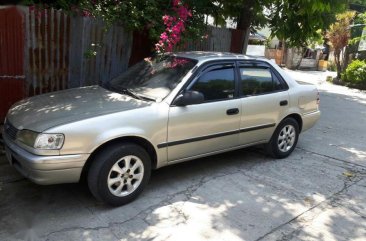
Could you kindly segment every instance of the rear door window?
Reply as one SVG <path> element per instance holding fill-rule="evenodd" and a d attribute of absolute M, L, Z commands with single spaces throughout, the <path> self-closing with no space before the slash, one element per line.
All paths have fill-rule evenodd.
<path fill-rule="evenodd" d="M 280 80 L 272 72 L 270 68 L 264 67 L 240 67 L 241 89 L 242 94 L 245 96 L 259 95 L 266 94 L 279 91 L 284 90 L 284 87 Z"/>

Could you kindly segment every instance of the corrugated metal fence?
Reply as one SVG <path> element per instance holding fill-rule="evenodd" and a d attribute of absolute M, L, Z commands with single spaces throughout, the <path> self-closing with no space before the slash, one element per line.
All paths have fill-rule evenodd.
<path fill-rule="evenodd" d="M 226 52 L 230 52 L 232 39 L 232 29 L 220 28 L 209 26 L 206 31 L 207 35 L 206 34 L 207 37 L 197 41 L 190 42 L 185 45 L 181 45 L 174 50 L 176 51 L 209 51 Z"/>
<path fill-rule="evenodd" d="M 26 50 L 25 54 L 26 78 L 26 88 L 28 95 L 33 95 L 64 89 L 68 87 L 69 65 L 70 30 L 70 17 L 59 11 L 48 9 L 40 11 L 35 11 L 25 7 L 22 12 L 24 13 L 25 17 L 26 35 L 25 33 Z"/>
<path fill-rule="evenodd" d="M 70 16 L 60 11 L 52 9 L 38 10 L 26 7 L 7 7 L 0 9 L 0 39 L 1 43 L 0 50 L 0 95 L 0 124 L 3 120 L 7 110 L 15 101 L 28 96 L 75 87 L 101 83 L 109 80 L 127 69 L 131 51 L 132 41 L 132 33 L 128 33 L 120 26 L 116 25 L 106 29 L 102 22 L 94 18 L 78 16 Z"/>
<path fill-rule="evenodd" d="M 125 31 L 123 27 L 118 25 L 111 26 L 107 31 L 104 24 L 100 21 L 95 19 L 76 16 L 71 18 L 70 68 L 69 75 L 69 87 L 73 87 L 103 83 L 108 81 L 127 69 L 131 53 L 132 41 L 132 33 Z"/>
<path fill-rule="evenodd" d="M 74 87 L 96 84 L 104 82 L 109 80 L 127 69 L 132 41 L 132 35 L 128 33 L 120 26 L 112 26 L 107 30 L 104 24 L 97 19 L 79 16 L 69 16 L 60 11 L 52 9 L 45 9 L 40 13 L 25 7 L 24 12 L 26 16 L 26 43 L 27 47 L 26 56 L 26 70 L 27 88 L 29 95 L 32 95 Z"/>
<path fill-rule="evenodd" d="M 24 65 L 23 61 L 24 57 L 24 27 L 23 23 L 24 21 L 22 13 L 14 8 L 1 8 L 0 11 L 0 123 L 2 122 L 9 107 L 16 101 L 24 97 L 25 93 L 24 82 L 25 84 Z"/>

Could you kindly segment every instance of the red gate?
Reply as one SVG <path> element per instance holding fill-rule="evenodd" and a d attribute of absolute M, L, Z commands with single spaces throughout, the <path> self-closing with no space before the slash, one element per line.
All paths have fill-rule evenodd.
<path fill-rule="evenodd" d="M 0 124 L 3 122 L 7 111 L 13 103 L 25 97 L 25 84 L 24 61 L 24 18 L 22 13 L 15 7 L 0 9 Z"/>

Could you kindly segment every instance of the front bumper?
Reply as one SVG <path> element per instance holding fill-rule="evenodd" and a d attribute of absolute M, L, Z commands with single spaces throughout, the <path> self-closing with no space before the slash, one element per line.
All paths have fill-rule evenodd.
<path fill-rule="evenodd" d="M 35 155 L 23 149 L 16 144 L 4 133 L 3 138 L 4 139 L 6 155 L 11 165 L 15 167 L 21 174 L 37 184 L 47 185 L 49 184 L 72 183 L 77 183 L 80 179 L 82 169 L 90 154 L 61 155 L 57 156 L 43 156 Z"/>

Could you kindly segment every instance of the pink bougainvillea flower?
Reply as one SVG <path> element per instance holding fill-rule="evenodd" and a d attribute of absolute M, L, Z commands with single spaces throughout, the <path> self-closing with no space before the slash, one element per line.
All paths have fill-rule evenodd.
<path fill-rule="evenodd" d="M 160 36 L 159 43 L 155 44 L 155 48 L 158 53 L 163 53 L 161 52 L 169 51 L 167 52 L 173 51 L 175 45 L 180 42 L 182 33 L 185 31 L 185 24 L 188 18 L 192 16 L 192 12 L 188 8 L 187 4 L 183 4 L 181 0 L 172 0 L 173 10 L 176 16 L 164 15 L 162 18 L 163 22 L 166 27 L 164 32 Z"/>
<path fill-rule="evenodd" d="M 164 32 L 160 35 L 160 39 L 163 41 L 166 41 L 168 38 L 168 36 L 166 32 Z"/>
<path fill-rule="evenodd" d="M 164 15 L 162 18 L 165 25 L 169 22 L 169 16 L 168 15 Z"/>

